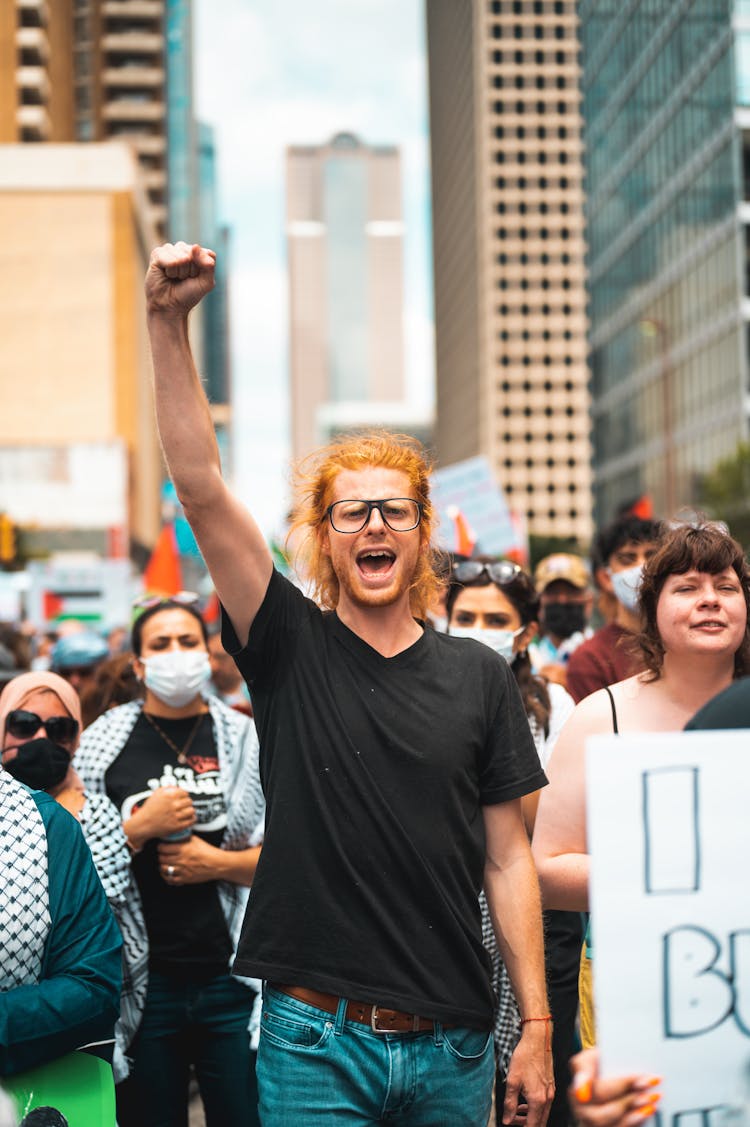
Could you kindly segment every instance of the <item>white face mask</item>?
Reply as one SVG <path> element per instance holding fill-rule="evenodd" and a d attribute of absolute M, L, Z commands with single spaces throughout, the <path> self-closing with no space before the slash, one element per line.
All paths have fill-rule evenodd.
<path fill-rule="evenodd" d="M 626 569 L 614 572 L 609 568 L 609 573 L 612 583 L 613 591 L 617 599 L 628 611 L 633 612 L 638 611 L 639 601 L 639 592 L 642 576 L 643 566 L 639 564 Z"/>
<path fill-rule="evenodd" d="M 166 705 L 180 709 L 197 697 L 210 678 L 210 664 L 208 654 L 202 650 L 175 650 L 154 655 L 142 659 L 145 669 L 144 682 L 147 688 Z"/>
<path fill-rule="evenodd" d="M 429 620 L 434 630 L 443 633 L 448 633 L 448 621 L 446 615 L 430 614 Z"/>
<path fill-rule="evenodd" d="M 514 640 L 524 631 L 525 627 L 521 626 L 515 631 L 496 629 L 486 629 L 479 627 L 450 626 L 450 632 L 451 636 L 472 638 L 489 647 L 510 663 L 513 657 Z"/>

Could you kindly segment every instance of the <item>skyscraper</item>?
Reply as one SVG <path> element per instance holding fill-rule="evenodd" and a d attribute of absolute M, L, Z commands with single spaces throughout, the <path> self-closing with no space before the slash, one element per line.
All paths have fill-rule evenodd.
<path fill-rule="evenodd" d="M 488 458 L 514 512 L 525 518 L 531 534 L 588 540 L 591 530 L 590 456 L 587 381 L 580 103 L 576 0 L 427 0 L 432 161 L 437 389 L 437 452 L 441 465 L 482 454 Z"/>
<path fill-rule="evenodd" d="M 6 0 L 0 7 L 0 143 L 24 141 L 64 141 L 72 139 L 74 126 L 73 69 L 73 0 L 61 0 L 53 5 L 37 0 Z"/>
<path fill-rule="evenodd" d="M 403 342 L 402 220 L 399 151 L 391 146 L 368 146 L 353 135 L 343 132 L 321 146 L 294 146 L 287 149 L 287 227 L 290 297 L 290 352 L 293 456 L 301 457 L 335 432 L 373 423 L 416 429 L 405 401 Z"/>
<path fill-rule="evenodd" d="M 152 402 L 150 356 L 146 337 L 142 282 L 154 233 L 143 205 L 139 169 L 130 149 L 119 143 L 78 145 L 49 143 L 0 146 L 0 223 L 4 232 L 4 285 L 0 313 L 0 398 L 4 404 L 0 424 L 0 506 L 17 524 L 33 529 L 37 548 L 84 547 L 105 553 L 113 533 L 126 553 L 128 542 L 144 551 L 155 539 L 159 525 L 159 484 L 163 473 Z"/>
<path fill-rule="evenodd" d="M 735 450 L 737 442 L 748 434 L 748 240 L 750 164 L 750 4 L 745 0 L 692 0 L 686 1 L 582 0 L 580 7 L 586 152 L 588 259 L 597 515 L 604 520 L 620 502 L 648 490 L 665 516 L 694 501 L 699 476 Z"/>
<path fill-rule="evenodd" d="M 229 235 L 216 224 L 214 147 L 210 131 L 199 132 L 192 101 L 192 0 L 5 0 L 0 5 L 0 143 L 11 146 L 0 157 L 22 182 L 27 169 L 43 169 L 44 199 L 54 199 L 56 166 L 60 169 L 60 193 L 108 188 L 107 156 L 111 157 L 113 183 L 122 180 L 123 155 L 119 146 L 102 146 L 86 155 L 75 144 L 120 140 L 126 142 L 136 159 L 128 165 L 128 199 L 138 211 L 129 221 L 148 243 L 126 261 L 137 264 L 137 305 L 118 321 L 112 337 L 117 384 L 112 393 L 121 398 L 128 378 L 140 379 L 140 369 L 132 362 L 133 334 L 141 329 L 143 318 L 141 258 L 154 242 L 169 238 L 226 246 Z M 227 459 L 230 412 L 228 404 L 227 287 L 223 257 L 216 289 L 192 319 L 191 332 L 202 375 L 206 377 L 222 449 Z M 78 382 L 96 384 L 111 370 L 102 368 L 90 333 L 77 352 Z M 151 440 L 150 417 L 140 413 L 138 426 L 120 426 L 125 414 L 115 420 L 135 461 L 140 434 L 145 444 Z M 106 275 L 110 267 L 120 280 L 116 241 L 102 238 L 95 244 L 106 260 L 95 265 Z M 35 271 L 31 268 L 22 272 L 29 293 L 13 295 L 20 307 L 33 306 Z M 56 143 L 60 143 L 39 158 L 15 151 L 17 146 Z M 100 231 L 120 231 L 124 220 L 119 212 L 115 221 L 101 223 Z M 80 181 L 70 172 L 77 159 L 82 170 L 97 169 L 92 180 L 82 171 Z M 65 438 L 71 443 L 90 434 L 76 436 L 74 424 Z M 143 457 L 152 467 L 152 452 L 144 450 Z M 16 441 L 35 436 L 17 432 Z M 126 210 L 114 191 L 110 197 Z M 38 189 L 31 178 L 28 191 Z"/>
<path fill-rule="evenodd" d="M 0 7 L 0 65 L 0 95 L 0 142 L 63 142 L 126 139 L 135 149 L 142 169 L 150 221 L 163 238 L 170 227 L 186 233 L 197 228 L 197 130 L 193 117 L 192 92 L 191 0 L 43 0 L 6 0 Z"/>

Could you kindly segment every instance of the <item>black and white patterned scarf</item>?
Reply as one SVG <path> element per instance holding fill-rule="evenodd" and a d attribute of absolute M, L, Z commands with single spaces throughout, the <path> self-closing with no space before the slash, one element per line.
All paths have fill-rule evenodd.
<path fill-rule="evenodd" d="M 209 697 L 207 702 L 213 723 L 221 785 L 227 809 L 227 822 L 221 845 L 225 849 L 236 850 L 259 844 L 263 836 L 265 804 L 259 777 L 259 748 L 254 724 L 244 715 L 226 706 L 215 697 Z M 127 1074 L 126 1052 L 140 1024 L 148 983 L 148 950 L 146 930 L 139 893 L 129 868 L 126 883 L 115 900 L 107 887 L 115 888 L 123 877 L 114 858 L 104 861 L 113 869 L 106 880 L 97 864 L 123 936 L 124 946 L 124 972 L 120 1019 L 116 1025 L 115 1075 L 117 1082 Z M 134 701 L 107 711 L 84 731 L 74 761 L 89 795 L 88 803 L 105 794 L 105 774 L 125 746 L 141 713 L 143 701 Z M 250 889 L 225 881 L 217 882 L 219 898 L 234 950 L 238 941 Z M 82 828 L 94 852 L 87 828 L 82 819 Z M 243 980 L 259 991 L 260 983 Z"/>
<path fill-rule="evenodd" d="M 30 793 L 4 770 L 0 767 L 0 855 L 2 859 L 3 875 L 0 888 L 0 991 L 40 982 L 45 946 L 51 923 L 49 901 L 46 833 L 42 817 Z"/>

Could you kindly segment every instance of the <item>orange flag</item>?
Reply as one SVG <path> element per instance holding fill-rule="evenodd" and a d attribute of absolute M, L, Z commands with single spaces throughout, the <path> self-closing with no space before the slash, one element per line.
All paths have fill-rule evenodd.
<path fill-rule="evenodd" d="M 455 545 L 454 550 L 457 554 L 470 557 L 476 543 L 476 535 L 461 510 L 456 506 L 452 505 L 445 511 L 454 524 Z"/>
<path fill-rule="evenodd" d="M 629 512 L 633 515 L 644 520 L 651 520 L 654 516 L 653 503 L 650 495 L 644 494 L 635 501 L 630 507 Z"/>
<path fill-rule="evenodd" d="M 221 617 L 219 600 L 216 593 L 212 592 L 208 599 L 202 612 L 202 616 L 207 626 L 212 627 L 216 626 L 220 621 Z"/>
<path fill-rule="evenodd" d="M 173 524 L 165 524 L 162 528 L 155 545 L 150 559 L 144 571 L 144 591 L 150 594 L 175 595 L 183 589 L 182 575 Z"/>

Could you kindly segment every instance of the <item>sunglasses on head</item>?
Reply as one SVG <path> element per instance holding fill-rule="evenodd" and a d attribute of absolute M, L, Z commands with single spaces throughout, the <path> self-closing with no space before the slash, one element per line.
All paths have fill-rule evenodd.
<path fill-rule="evenodd" d="M 452 570 L 453 579 L 461 583 L 467 583 L 474 582 L 484 575 L 491 581 L 500 586 L 504 586 L 513 582 L 523 570 L 521 566 L 509 560 L 486 562 L 470 559 L 454 562 Z"/>
<path fill-rule="evenodd" d="M 147 594 L 140 596 L 133 601 L 131 621 L 134 623 L 145 611 L 165 605 L 191 606 L 197 609 L 200 602 L 200 597 L 197 593 L 188 591 L 181 591 L 172 595 Z"/>
<path fill-rule="evenodd" d="M 134 600 L 132 605 L 134 610 L 144 611 L 160 605 L 164 603 L 176 603 L 182 605 L 195 605 L 200 601 L 200 597 L 197 593 L 188 591 L 181 591 L 172 595 L 163 595 L 157 594 L 140 596 Z"/>
<path fill-rule="evenodd" d="M 36 713 L 22 709 L 17 709 L 10 712 L 6 719 L 6 732 L 19 739 L 26 740 L 32 739 L 40 727 L 44 728 L 48 736 L 53 742 L 63 745 L 73 743 L 78 733 L 79 727 L 78 722 L 70 716 L 54 716 L 44 720 Z"/>

